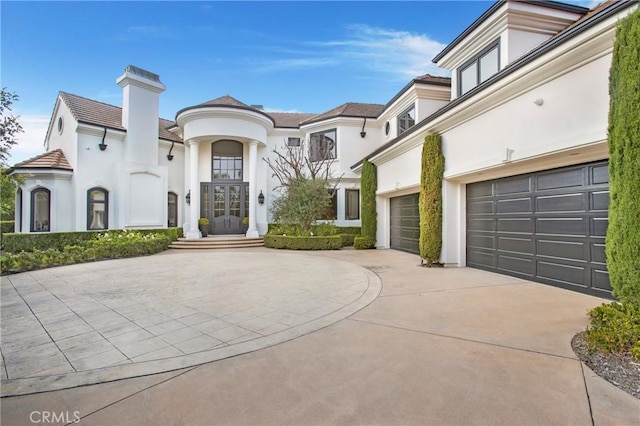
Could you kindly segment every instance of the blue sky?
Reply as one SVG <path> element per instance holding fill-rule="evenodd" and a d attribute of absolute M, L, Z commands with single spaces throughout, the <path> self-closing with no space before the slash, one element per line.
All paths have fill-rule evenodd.
<path fill-rule="evenodd" d="M 430 60 L 490 6 L 492 1 L 340 2 L 213 2 L 195 1 L 173 2 L 22 2 L 1 1 L 1 84 L 21 97 L 14 109 L 26 131 L 13 151 L 12 162 L 17 162 L 43 152 L 42 144 L 58 90 L 121 106 L 121 89 L 114 83 L 126 65 L 132 64 L 159 74 L 167 89 L 160 97 L 160 116 L 173 120 L 179 109 L 228 94 L 248 104 L 262 104 L 269 110 L 321 113 L 345 102 L 385 103 L 415 76 L 427 73 L 445 75 Z M 570 1 L 577 4 L 591 6 L 593 1 Z"/>

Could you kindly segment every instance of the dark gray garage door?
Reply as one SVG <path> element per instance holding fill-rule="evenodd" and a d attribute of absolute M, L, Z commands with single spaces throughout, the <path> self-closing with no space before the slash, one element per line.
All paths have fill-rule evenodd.
<path fill-rule="evenodd" d="M 467 262 L 468 266 L 494 271 L 603 297 L 611 297 L 604 249 L 609 199 L 607 161 L 494 180 L 467 185 Z"/>
<path fill-rule="evenodd" d="M 412 194 L 405 196 L 391 198 L 391 204 L 390 208 L 391 212 L 390 235 L 390 248 L 419 254 L 419 210 L 418 206 L 419 194 Z"/>

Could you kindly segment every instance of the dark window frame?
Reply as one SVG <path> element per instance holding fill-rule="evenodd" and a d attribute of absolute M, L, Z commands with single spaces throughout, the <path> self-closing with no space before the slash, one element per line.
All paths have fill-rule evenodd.
<path fill-rule="evenodd" d="M 337 152 L 338 137 L 337 133 L 337 128 L 334 128 L 325 130 L 312 133 L 309 136 L 309 157 L 312 162 L 325 161 L 337 160 L 338 157 Z M 328 158 L 317 158 L 318 153 L 314 150 L 314 137 L 318 138 L 321 134 L 325 138 L 331 140 L 331 139 L 323 135 L 333 132 L 335 134 L 335 138 L 333 141 L 333 148 L 329 150 L 325 148 L 323 151 L 322 156 L 325 157 L 328 152 Z"/>
<path fill-rule="evenodd" d="M 360 189 L 345 189 L 345 220 L 360 220 Z M 355 192 L 358 194 L 357 199 L 357 207 L 356 209 L 357 213 L 357 217 L 353 217 L 349 216 L 350 207 L 349 200 L 349 193 L 351 192 Z"/>
<path fill-rule="evenodd" d="M 415 125 L 416 121 L 415 112 L 415 103 L 410 106 L 397 116 L 397 120 L 398 136 L 405 132 Z M 412 124 L 408 125 L 410 117 L 410 112 L 413 112 Z"/>
<path fill-rule="evenodd" d="M 301 138 L 299 137 L 288 137 L 287 140 L 287 146 L 292 147 L 300 147 L 301 145 Z"/>
<path fill-rule="evenodd" d="M 23 192 L 21 188 L 18 188 L 16 192 L 17 213 L 18 219 L 16 232 L 22 232 L 23 228 Z"/>
<path fill-rule="evenodd" d="M 30 221 L 30 232 L 51 232 L 51 191 L 44 187 L 39 187 L 31 191 Z M 48 202 L 47 209 L 47 216 L 48 216 L 46 229 L 36 229 L 35 223 L 35 200 L 38 193 L 46 193 Z"/>
<path fill-rule="evenodd" d="M 178 225 L 178 194 L 172 191 L 169 191 L 167 195 L 167 209 L 168 207 L 167 214 L 167 226 L 170 227 L 177 227 Z M 172 208 L 171 206 L 170 199 L 172 196 L 175 197 L 175 202 L 173 208 L 175 215 L 175 225 L 172 226 L 170 220 L 171 212 Z"/>
<path fill-rule="evenodd" d="M 221 139 L 211 143 L 211 160 L 210 164 L 211 170 L 211 182 L 241 182 L 244 178 L 244 143 L 231 139 Z M 240 156 L 226 156 L 219 155 L 220 158 L 216 159 L 214 148 L 215 144 L 220 142 L 232 142 L 240 145 Z M 215 161 L 217 160 L 222 161 L 223 157 L 227 162 L 230 158 L 234 163 L 233 171 L 234 175 L 227 178 L 216 177 Z M 235 166 L 235 161 L 240 160 L 241 167 L 238 170 Z M 235 172 L 240 169 L 240 178 L 238 179 L 235 177 Z M 218 170 L 222 171 L 221 166 Z M 228 171 L 230 169 L 224 169 Z"/>
<path fill-rule="evenodd" d="M 500 58 L 501 54 L 500 45 L 500 38 L 497 38 L 483 49 L 477 54 L 457 69 L 457 79 L 458 97 L 459 97 L 472 90 L 484 81 L 480 81 L 481 71 L 480 60 L 490 53 L 495 49 L 497 50 L 497 60 L 498 60 L 496 73 L 500 72 Z M 463 93 L 462 90 L 462 72 L 474 64 L 476 65 L 476 84 Z M 484 80 L 485 82 L 488 78 Z"/>
<path fill-rule="evenodd" d="M 107 230 L 109 227 L 109 191 L 104 188 L 100 187 L 94 187 L 87 190 L 87 230 Z M 91 228 L 91 212 L 93 204 L 104 204 L 104 227 L 100 228 Z M 104 201 L 97 201 L 91 199 L 91 193 L 95 191 L 103 193 L 105 197 Z"/>

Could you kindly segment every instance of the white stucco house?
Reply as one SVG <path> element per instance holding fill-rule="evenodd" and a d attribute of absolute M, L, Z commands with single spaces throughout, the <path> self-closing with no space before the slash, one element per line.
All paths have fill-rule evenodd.
<path fill-rule="evenodd" d="M 377 247 L 417 252 L 418 232 L 418 201 L 421 148 L 426 134 L 440 132 L 445 156 L 443 246 L 441 261 L 448 266 L 472 266 L 598 295 L 610 294 L 604 251 L 608 201 L 607 142 L 608 80 L 616 23 L 636 8 L 637 2 L 606 2 L 591 10 L 558 2 L 498 1 L 434 58 L 434 63 L 451 74 L 451 78 L 426 75 L 413 79 L 384 105 L 348 103 L 319 115 L 269 112 L 227 96 L 178 110 L 174 121 L 158 118 L 158 103 L 164 87 L 158 75 L 130 65 L 117 80 L 123 91 L 123 105 L 118 107 L 66 93 L 59 93 L 45 140 L 45 154 L 15 165 L 12 170 L 26 178 L 17 195 L 16 232 L 38 232 L 117 228 L 184 226 L 187 238 L 198 238 L 197 218 L 210 218 L 210 234 L 240 234 L 242 217 L 249 216 L 248 237 L 265 234 L 270 217 L 268 209 L 277 184 L 263 160 L 284 144 L 299 145 L 335 159 L 335 174 L 343 176 L 334 203 L 333 219 L 338 226 L 359 225 L 359 176 L 364 158 L 376 164 L 378 172 L 377 213 L 378 224 Z"/>

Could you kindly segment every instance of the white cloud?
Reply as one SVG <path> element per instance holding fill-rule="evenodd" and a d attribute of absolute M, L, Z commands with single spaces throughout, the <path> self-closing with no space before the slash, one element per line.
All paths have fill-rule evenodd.
<path fill-rule="evenodd" d="M 332 66 L 339 64 L 339 60 L 337 58 L 327 57 L 320 57 L 318 58 L 303 58 L 279 59 L 263 62 L 262 64 L 258 63 L 254 70 L 260 72 L 267 72 L 287 70 L 298 69 L 308 69 Z"/>
<path fill-rule="evenodd" d="M 264 111 L 266 112 L 283 113 L 301 113 L 303 112 L 296 109 L 284 109 L 278 108 L 264 107 Z"/>
<path fill-rule="evenodd" d="M 42 115 L 19 115 L 18 120 L 25 131 L 17 136 L 17 144 L 12 147 L 8 163 L 12 165 L 40 154 L 44 152 L 44 141 L 50 117 Z"/>
<path fill-rule="evenodd" d="M 347 27 L 347 35 L 344 39 L 325 42 L 315 42 L 311 44 L 321 47 L 325 47 L 333 50 L 335 55 L 346 61 L 352 62 L 356 61 L 374 71 L 395 75 L 400 79 L 412 78 L 427 73 L 439 75 L 443 75 L 447 73 L 431 62 L 432 58 L 447 46 L 443 43 L 430 39 L 427 35 L 374 27 L 362 24 L 355 24 Z"/>

